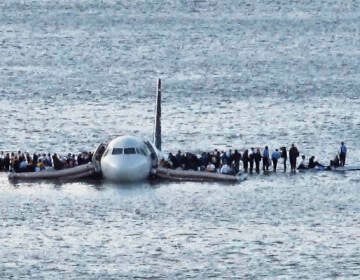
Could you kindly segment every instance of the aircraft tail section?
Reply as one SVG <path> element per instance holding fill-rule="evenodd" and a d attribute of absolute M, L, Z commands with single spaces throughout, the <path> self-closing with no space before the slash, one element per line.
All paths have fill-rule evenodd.
<path fill-rule="evenodd" d="M 155 126 L 154 135 L 154 143 L 156 148 L 160 151 L 161 151 L 161 79 L 158 79 L 157 89 L 156 106 Z"/>

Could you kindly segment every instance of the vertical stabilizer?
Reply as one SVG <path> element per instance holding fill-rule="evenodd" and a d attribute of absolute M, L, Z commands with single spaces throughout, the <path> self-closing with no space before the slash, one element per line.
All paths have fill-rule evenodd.
<path fill-rule="evenodd" d="M 157 91 L 156 106 L 155 128 L 154 135 L 154 143 L 156 148 L 160 151 L 161 151 L 161 79 L 158 79 Z"/>

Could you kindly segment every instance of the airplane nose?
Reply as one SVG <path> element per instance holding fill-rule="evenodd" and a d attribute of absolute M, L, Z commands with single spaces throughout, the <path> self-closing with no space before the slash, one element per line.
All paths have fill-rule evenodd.
<path fill-rule="evenodd" d="M 103 162 L 101 168 L 102 168 L 103 176 L 107 179 L 114 181 L 121 181 L 130 182 L 143 180 L 147 178 L 149 174 L 150 170 L 150 166 L 146 160 L 137 156 L 136 158 L 126 159 L 127 158 L 110 159 Z"/>

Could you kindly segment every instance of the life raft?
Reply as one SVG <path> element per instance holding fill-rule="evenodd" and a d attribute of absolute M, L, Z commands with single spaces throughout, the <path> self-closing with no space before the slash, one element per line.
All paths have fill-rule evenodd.
<path fill-rule="evenodd" d="M 11 172 L 7 175 L 9 179 L 33 180 L 59 179 L 77 179 L 91 176 L 91 175 L 95 174 L 95 167 L 93 163 L 89 163 L 84 165 L 80 165 L 75 167 L 58 170 L 47 170 L 36 172 Z"/>

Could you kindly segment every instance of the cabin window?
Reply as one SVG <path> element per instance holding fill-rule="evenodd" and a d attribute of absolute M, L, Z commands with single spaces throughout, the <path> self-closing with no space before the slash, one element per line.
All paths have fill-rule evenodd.
<path fill-rule="evenodd" d="M 136 152 L 135 148 L 124 148 L 124 154 L 136 154 Z"/>
<path fill-rule="evenodd" d="M 122 148 L 113 148 L 112 154 L 114 155 L 123 154 L 123 150 L 125 149 Z"/>

